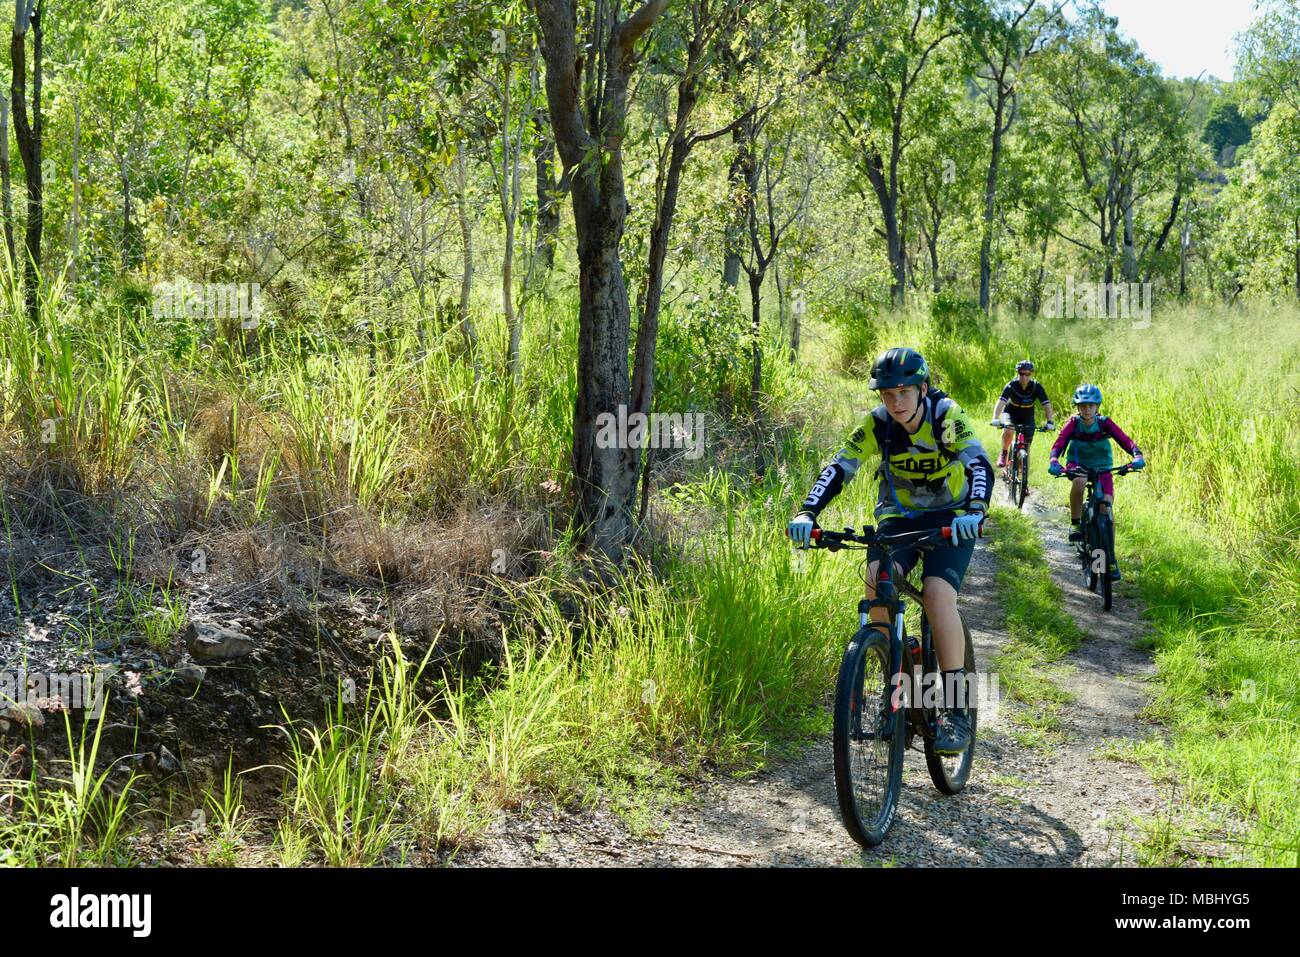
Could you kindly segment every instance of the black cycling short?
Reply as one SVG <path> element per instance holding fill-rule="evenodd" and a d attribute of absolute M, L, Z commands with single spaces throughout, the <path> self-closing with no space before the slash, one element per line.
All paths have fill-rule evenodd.
<path fill-rule="evenodd" d="M 1009 407 L 1006 412 L 1007 416 L 1013 424 L 1027 425 L 1030 430 L 1025 433 L 1026 445 L 1032 444 L 1035 433 L 1033 430 L 1036 425 L 1035 413 L 1032 409 L 1024 411 Z"/>
<path fill-rule="evenodd" d="M 918 558 L 922 561 L 922 577 L 939 577 L 950 583 L 959 592 L 974 551 L 974 541 L 958 546 L 943 542 L 924 550 L 914 546 L 893 549 L 893 559 L 898 575 L 907 576 L 916 565 Z M 947 527 L 957 516 L 956 512 L 949 510 L 924 514 L 914 519 L 896 517 L 883 519 L 877 530 L 883 535 Z M 879 561 L 883 556 L 878 546 L 871 546 L 868 551 L 868 560 Z"/>

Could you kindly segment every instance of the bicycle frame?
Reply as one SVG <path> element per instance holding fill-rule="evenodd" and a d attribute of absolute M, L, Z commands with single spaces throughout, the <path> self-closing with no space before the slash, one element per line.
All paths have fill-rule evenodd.
<path fill-rule="evenodd" d="M 1110 473 L 1118 475 L 1127 475 L 1133 470 L 1129 464 L 1115 466 L 1099 469 L 1093 469 L 1081 466 L 1065 469 L 1059 477 L 1067 478 L 1072 481 L 1077 478 L 1086 477 L 1086 487 L 1081 515 L 1081 519 L 1087 524 L 1086 519 L 1096 513 L 1096 506 L 1104 502 L 1105 495 L 1101 492 L 1098 479 L 1101 474 Z"/>
<path fill-rule="evenodd" d="M 832 740 L 836 793 L 842 817 L 851 836 L 865 848 L 881 844 L 893 821 L 901 792 L 904 756 L 916 735 L 922 737 L 926 763 L 933 784 L 944 794 L 955 795 L 965 788 L 975 752 L 978 705 L 968 706 L 970 741 L 958 754 L 938 751 L 943 709 L 949 705 L 940 701 L 930 702 L 928 688 L 920 694 L 906 694 L 919 680 L 923 686 L 938 672 L 940 688 L 943 681 L 932 631 L 923 616 L 917 660 L 913 639 L 906 640 L 906 599 L 922 604 L 922 591 L 903 575 L 895 575 L 895 550 L 907 546 L 926 549 L 952 537 L 951 527 L 885 535 L 869 527 L 860 536 L 850 528 L 841 533 L 813 529 L 811 544 L 831 550 L 878 548 L 880 553 L 872 597 L 859 599 L 859 626 L 844 653 L 836 683 Z M 964 666 L 969 676 L 977 673 L 970 631 L 962 622 Z M 868 656 L 873 663 L 871 685 L 863 684 Z M 875 608 L 883 609 L 888 621 L 871 621 Z"/>
<path fill-rule="evenodd" d="M 1074 480 L 1082 476 L 1087 482 L 1080 513 L 1081 540 L 1077 544 L 1077 554 L 1084 571 L 1085 582 L 1090 590 L 1095 590 L 1099 581 L 1102 585 L 1104 607 L 1108 612 L 1112 606 L 1111 570 L 1114 566 L 1114 519 L 1110 509 L 1102 510 L 1105 503 L 1105 496 L 1100 488 L 1099 476 L 1108 473 L 1125 475 L 1133 471 L 1130 464 L 1099 469 L 1092 469 L 1080 466 L 1062 472 L 1060 476 Z M 1101 568 L 1095 563 L 1101 551 Z M 1099 519 L 1099 515 L 1105 515 L 1107 520 L 1104 524 Z"/>
<path fill-rule="evenodd" d="M 855 546 L 876 545 L 881 551 L 875 586 L 875 598 L 861 598 L 858 607 L 860 628 L 874 625 L 884 629 L 885 623 L 871 621 L 870 612 L 872 608 L 884 608 L 890 616 L 890 671 L 895 689 L 905 687 L 905 670 L 916 664 L 906 660 L 904 647 L 906 599 L 910 599 L 922 606 L 922 591 L 904 576 L 897 582 L 893 574 L 893 553 L 896 548 L 906 545 L 914 545 L 923 549 L 937 547 L 940 541 L 951 541 L 951 529 L 945 528 L 882 537 L 869 527 L 859 536 L 850 527 L 843 533 L 828 533 L 819 529 L 814 531 L 814 540 L 830 543 L 817 546 L 835 550 L 841 549 L 866 550 Z M 929 660 L 932 652 L 933 636 L 929 629 L 922 629 L 920 653 L 922 663 Z M 899 703 L 898 694 L 890 694 L 889 712 L 891 716 L 902 708 L 919 708 L 916 702 Z"/>

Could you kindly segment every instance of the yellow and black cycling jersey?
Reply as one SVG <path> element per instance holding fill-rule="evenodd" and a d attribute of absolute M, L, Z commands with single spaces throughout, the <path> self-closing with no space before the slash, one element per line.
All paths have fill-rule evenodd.
<path fill-rule="evenodd" d="M 923 417 L 919 429 L 911 434 L 892 419 L 882 404 L 873 410 L 822 472 L 803 503 L 802 510 L 816 516 L 856 474 L 865 459 L 876 457 L 881 461 L 876 471 L 879 483 L 875 515 L 878 520 L 890 517 L 916 517 L 922 514 L 941 511 L 962 512 L 987 509 L 993 486 L 993 469 L 968 418 L 955 401 L 935 389 L 921 400 Z"/>

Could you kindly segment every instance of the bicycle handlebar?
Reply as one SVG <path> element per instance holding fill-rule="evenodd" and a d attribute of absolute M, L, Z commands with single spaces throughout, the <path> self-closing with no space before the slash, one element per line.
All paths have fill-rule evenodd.
<path fill-rule="evenodd" d="M 1016 423 L 1009 421 L 997 420 L 993 420 L 989 423 L 993 426 L 1005 429 L 1013 429 L 1019 432 L 1027 432 L 1031 431 L 1042 432 L 1053 432 L 1057 430 L 1053 428 L 1049 428 L 1045 425 L 1031 427 L 1022 423 Z"/>
<path fill-rule="evenodd" d="M 835 550 L 847 543 L 890 546 L 905 544 L 925 544 L 929 542 L 952 541 L 952 530 L 950 526 L 944 526 L 938 529 L 897 533 L 889 535 L 881 535 L 874 527 L 866 526 L 860 534 L 852 528 L 846 528 L 843 533 L 817 528 L 811 530 L 811 541 L 821 543 L 818 547 Z M 978 534 L 980 538 L 984 537 L 984 526 L 981 521 Z"/>
<path fill-rule="evenodd" d="M 1132 468 L 1131 463 L 1127 463 L 1121 466 L 1115 466 L 1099 469 L 1093 469 L 1081 466 L 1067 467 L 1056 477 L 1067 478 L 1073 478 L 1081 475 L 1094 478 L 1102 474 L 1109 473 L 1120 475 L 1124 475 L 1142 470 Z"/>

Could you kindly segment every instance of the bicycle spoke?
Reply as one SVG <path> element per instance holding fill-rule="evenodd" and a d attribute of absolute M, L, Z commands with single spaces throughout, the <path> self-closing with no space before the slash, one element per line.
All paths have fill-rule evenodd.
<path fill-rule="evenodd" d="M 854 724 L 860 733 L 855 735 L 850 748 L 850 763 L 855 805 L 862 820 L 868 822 L 876 821 L 882 814 L 887 798 L 890 753 L 892 741 L 886 734 L 889 724 L 888 700 L 884 693 L 886 678 L 879 658 L 873 654 L 865 654 L 854 704 Z"/>

